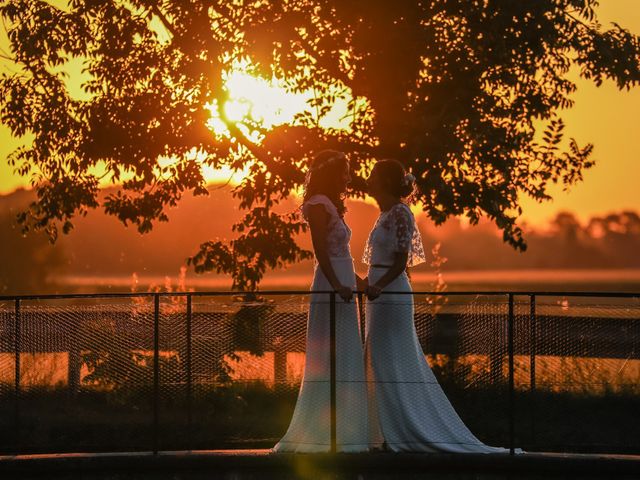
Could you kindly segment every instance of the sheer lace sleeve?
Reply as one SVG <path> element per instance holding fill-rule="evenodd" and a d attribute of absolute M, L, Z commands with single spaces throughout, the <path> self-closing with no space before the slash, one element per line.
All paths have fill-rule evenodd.
<path fill-rule="evenodd" d="M 407 266 L 411 267 L 425 262 L 426 258 L 420 233 L 416 225 L 414 217 L 409 207 L 404 204 L 398 204 L 391 213 L 391 221 L 394 227 L 395 252 L 408 253 L 408 259 Z"/>
<path fill-rule="evenodd" d="M 401 253 L 410 252 L 411 248 L 411 242 L 413 234 L 414 226 L 412 215 L 408 208 L 405 208 L 403 204 L 394 208 L 392 212 L 390 212 L 393 225 L 395 243 L 394 244 L 394 250 Z"/>
<path fill-rule="evenodd" d="M 371 231 L 365 244 L 365 246 L 361 260 L 363 264 L 369 265 L 373 264 L 372 257 L 373 250 L 372 239 L 372 232 Z"/>
<path fill-rule="evenodd" d="M 363 263 L 371 265 L 377 264 L 389 266 L 394 262 L 395 254 L 399 252 L 408 253 L 407 266 L 414 266 L 426 261 L 421 237 L 412 213 L 408 206 L 404 204 L 397 204 L 389 210 L 381 213 L 368 238 L 363 255 Z"/>

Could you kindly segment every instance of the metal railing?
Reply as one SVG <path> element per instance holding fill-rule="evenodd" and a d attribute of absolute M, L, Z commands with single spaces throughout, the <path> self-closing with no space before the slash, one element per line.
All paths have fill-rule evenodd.
<path fill-rule="evenodd" d="M 626 341 L 623 353 L 611 351 L 615 358 L 625 358 L 629 361 L 638 361 L 640 357 L 640 293 L 582 292 L 523 292 L 497 291 L 488 292 L 386 292 L 390 294 L 411 295 L 431 299 L 444 299 L 443 306 L 450 299 L 465 297 L 502 299 L 507 308 L 506 316 L 501 314 L 496 324 L 506 329 L 507 405 L 508 445 L 511 455 L 519 445 L 517 436 L 518 398 L 523 392 L 518 390 L 516 383 L 516 357 L 528 352 L 528 391 L 531 401 L 525 405 L 532 419 L 536 415 L 535 394 L 540 386 L 537 376 L 537 359 L 542 356 L 549 357 L 553 350 L 542 344 L 544 339 L 540 334 L 540 315 L 538 311 L 540 299 L 601 299 L 603 305 L 618 305 L 614 302 L 628 302 L 628 306 L 618 309 L 624 318 L 624 338 L 606 338 L 601 341 L 609 345 Z M 194 299 L 239 296 L 239 292 L 152 292 L 148 293 L 1 296 L 0 304 L 12 304 L 13 323 L 8 321 L 9 309 L 5 308 L 6 317 L 3 322 L 0 337 L 5 350 L 0 353 L 13 354 L 13 400 L 12 445 L 0 446 L 5 452 L 16 453 L 30 450 L 29 442 L 23 437 L 22 424 L 26 417 L 21 404 L 23 384 L 21 360 L 25 338 L 23 305 L 30 301 L 56 301 L 126 299 L 145 299 L 153 301 L 152 318 L 152 374 L 151 397 L 152 451 L 157 454 L 160 449 L 161 423 L 161 399 L 162 391 L 161 370 L 163 350 L 161 338 L 161 300 L 180 298 L 184 300 L 179 306 L 180 312 L 184 308 L 184 383 L 186 398 L 186 419 L 187 439 L 194 431 L 194 397 L 193 340 Z M 330 296 L 330 452 L 337 452 L 336 380 L 336 292 L 313 292 Z M 310 291 L 265 291 L 258 294 L 270 298 L 281 297 L 308 298 Z M 80 366 L 73 364 L 70 352 L 68 363 L 68 388 L 75 388 L 79 385 Z M 500 375 L 502 353 L 498 352 L 490 362 L 495 375 Z M 360 310 L 360 320 L 364 328 L 363 292 L 355 292 Z M 477 352 L 499 348 L 504 345 L 483 345 Z M 636 405 L 640 405 L 640 391 L 633 390 Z M 589 345 L 584 344 L 580 355 L 589 355 Z M 535 437 L 535 422 L 531 421 L 530 436 Z M 464 315 L 457 314 L 457 321 L 464 325 Z M 518 329 L 519 322 L 527 328 L 521 333 Z M 631 447 L 640 453 L 640 443 Z M 436 311 L 430 318 L 430 322 L 439 315 Z M 556 304 L 557 308 L 564 309 L 564 303 Z M 277 360 L 274 356 L 274 369 L 278 369 Z M 8 396 L 0 389 L 0 398 Z M 45 331 L 44 338 L 54 333 Z M 527 341 L 520 339 L 518 335 L 524 335 Z M 564 332 L 571 327 L 562 326 Z M 7 352 L 10 343 L 13 351 Z M 571 339 L 564 339 L 567 346 Z M 545 321 L 553 317 L 546 315 Z M 71 326 L 69 334 L 74 334 Z M 36 351 L 35 346 L 28 351 Z"/>

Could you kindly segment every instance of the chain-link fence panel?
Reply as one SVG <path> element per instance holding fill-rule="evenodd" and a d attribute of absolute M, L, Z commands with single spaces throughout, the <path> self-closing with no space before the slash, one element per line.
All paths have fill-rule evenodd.
<path fill-rule="evenodd" d="M 307 317 L 309 297 L 304 295 L 271 295 L 258 297 L 236 296 L 199 296 L 193 298 L 191 326 L 192 420 L 199 432 L 191 434 L 192 448 L 271 448 L 285 432 L 292 414 L 304 369 Z"/>
<path fill-rule="evenodd" d="M 139 304 L 132 305 L 127 299 L 75 299 L 71 300 L 24 300 L 20 302 L 18 338 L 19 357 L 18 408 L 12 420 L 15 427 L 9 444 L 3 442 L 3 450 L 24 452 L 130 450 L 149 449 L 152 440 L 151 393 L 153 362 L 153 310 L 149 305 Z"/>
<path fill-rule="evenodd" d="M 95 297 L 8 300 L 0 302 L 0 448 L 4 452 L 32 452 L 269 448 L 281 439 L 292 423 L 305 368 L 310 294 L 265 295 L 195 294 L 148 294 L 111 298 Z M 361 318 L 336 310 L 338 435 L 356 416 L 344 414 L 342 391 L 347 385 L 366 384 L 367 395 L 351 395 L 350 410 L 383 411 L 375 391 L 406 400 L 387 409 L 386 418 L 402 426 L 405 409 L 437 430 L 434 414 L 452 411 L 476 438 L 488 445 L 507 447 L 511 444 L 528 450 L 638 453 L 640 392 L 640 301 L 636 298 L 589 297 L 510 294 L 414 294 L 390 302 L 381 297 L 377 302 L 388 305 L 375 317 L 365 301 L 355 303 Z M 345 339 L 359 321 L 363 335 L 366 377 L 345 375 L 340 364 Z M 327 341 L 329 316 L 325 307 L 314 310 L 314 325 L 322 327 L 314 338 Z M 312 399 L 311 409 L 327 413 L 327 384 Z M 427 402 L 417 383 L 443 390 Z M 329 382 L 326 370 L 310 372 L 310 382 Z M 426 366 L 434 377 L 425 378 L 409 372 Z M 313 351 L 328 355 L 326 346 L 312 345 Z M 310 365 L 327 365 L 324 357 Z"/>
<path fill-rule="evenodd" d="M 8 452 L 15 443 L 16 438 L 15 434 L 17 425 L 15 424 L 17 403 L 16 376 L 16 356 L 15 352 L 17 348 L 16 340 L 17 316 L 20 312 L 16 312 L 16 301 L 0 301 L 0 425 L 0 449 Z"/>
<path fill-rule="evenodd" d="M 638 298 L 624 298 L 536 295 L 516 296 L 515 351 L 515 378 L 517 439 L 534 450 L 563 451 L 636 453 L 640 450 L 640 419 L 634 412 L 640 411 L 640 302 Z"/>
<path fill-rule="evenodd" d="M 507 342 L 508 302 L 506 295 L 463 295 L 439 296 L 415 294 L 415 325 L 421 345 L 431 368 L 450 403 L 471 432 L 486 445 L 509 447 L 508 348 Z"/>
<path fill-rule="evenodd" d="M 157 336 L 158 350 L 157 354 L 158 362 L 157 409 L 156 416 L 158 439 L 156 445 L 158 449 L 170 450 L 186 448 L 190 440 L 190 401 L 189 392 L 192 387 L 190 357 L 191 353 L 190 322 L 188 311 L 192 299 L 186 296 L 163 296 L 158 298 L 158 329 Z"/>

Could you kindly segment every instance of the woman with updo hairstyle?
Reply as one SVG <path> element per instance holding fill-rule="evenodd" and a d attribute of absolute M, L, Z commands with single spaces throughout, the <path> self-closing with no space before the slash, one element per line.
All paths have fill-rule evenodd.
<path fill-rule="evenodd" d="M 287 432 L 274 448 L 274 452 L 329 452 L 331 447 L 330 368 L 330 294 L 320 292 L 335 291 L 337 296 L 335 305 L 336 325 L 336 428 L 337 450 L 343 452 L 365 452 L 369 447 L 366 378 L 364 368 L 364 358 L 357 309 L 352 297 L 357 282 L 350 250 L 351 231 L 344 220 L 344 197 L 351 178 L 348 159 L 343 152 L 326 149 L 315 156 L 308 171 L 301 211 L 309 226 L 315 257 L 315 264 L 308 315 L 304 374 L 294 412 Z"/>
<path fill-rule="evenodd" d="M 415 186 L 415 177 L 411 174 L 406 172 L 403 166 L 399 161 L 390 159 L 378 161 L 375 165 L 373 170 L 368 180 L 369 192 L 371 195 L 371 185 L 379 179 L 381 189 L 387 193 L 399 202 L 401 199 L 405 199 L 413 194 Z"/>
<path fill-rule="evenodd" d="M 390 450 L 396 452 L 445 452 L 504 453 L 508 450 L 484 445 L 469 430 L 453 408 L 427 363 L 415 329 L 413 295 L 406 268 L 425 262 L 425 254 L 415 219 L 408 205 L 402 201 L 413 194 L 415 177 L 406 171 L 401 163 L 395 160 L 382 160 L 376 163 L 367 181 L 368 191 L 380 207 L 380 214 L 368 238 L 362 262 L 369 264 L 366 314 L 365 366 L 369 391 L 370 428 L 372 448 Z"/>

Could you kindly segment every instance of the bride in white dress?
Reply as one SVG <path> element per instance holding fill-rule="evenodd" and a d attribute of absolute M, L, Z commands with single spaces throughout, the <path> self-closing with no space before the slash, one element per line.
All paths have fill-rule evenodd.
<path fill-rule="evenodd" d="M 373 448 L 387 448 L 393 451 L 424 452 L 445 452 L 504 453 L 509 450 L 485 445 L 472 434 L 453 408 L 426 361 L 415 330 L 413 298 L 411 294 L 384 294 L 384 292 L 412 292 L 406 268 L 425 262 L 422 241 L 411 210 L 400 200 L 412 193 L 414 179 L 396 160 L 382 160 L 376 164 L 368 180 L 369 193 L 378 203 L 381 213 L 367 241 L 363 262 L 369 265 L 367 294 L 365 358 L 369 389 L 370 432 Z"/>
<path fill-rule="evenodd" d="M 342 218 L 345 210 L 343 199 L 350 178 L 348 161 L 343 153 L 328 150 L 320 153 L 314 158 L 306 184 L 302 212 L 310 227 L 316 261 L 311 291 L 336 291 L 336 429 L 337 450 L 343 452 L 360 452 L 369 450 L 368 433 L 367 392 L 363 353 L 357 310 L 352 295 L 357 283 L 349 246 L 351 231 Z M 295 409 L 287 432 L 274 448 L 273 452 L 330 452 L 330 303 L 329 294 L 312 293 L 308 318 L 306 351 L 304 375 Z"/>

